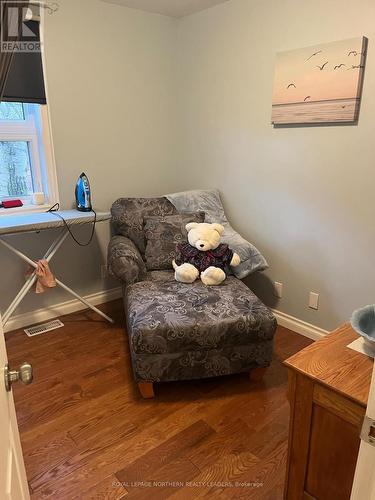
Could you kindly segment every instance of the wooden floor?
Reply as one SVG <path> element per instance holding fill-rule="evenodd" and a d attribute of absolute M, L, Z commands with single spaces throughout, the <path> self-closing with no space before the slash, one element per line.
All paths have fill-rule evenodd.
<path fill-rule="evenodd" d="M 123 498 L 158 499 L 233 498 L 278 500 L 282 498 L 286 457 L 289 409 L 286 397 L 287 372 L 280 362 L 311 342 L 307 339 L 279 326 L 276 336 L 274 361 L 263 382 L 250 382 L 246 374 L 201 381 L 162 384 L 156 385 L 156 400 L 142 400 L 133 381 L 126 337 L 123 333 L 123 318 L 121 302 L 117 301 L 102 307 L 116 317 L 116 325 L 110 325 L 91 312 L 76 313 L 62 318 L 66 327 L 30 339 L 21 330 L 6 334 L 9 360 L 13 368 L 25 360 L 33 363 L 35 379 L 31 386 L 14 385 L 14 394 L 28 479 L 33 499 L 116 499 Z"/>

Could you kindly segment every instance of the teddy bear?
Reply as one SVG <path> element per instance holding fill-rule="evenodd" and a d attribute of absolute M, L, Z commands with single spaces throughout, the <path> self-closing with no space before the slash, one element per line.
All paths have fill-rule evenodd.
<path fill-rule="evenodd" d="M 240 265 L 240 257 L 230 249 L 227 244 L 220 243 L 221 237 L 224 231 L 224 227 L 220 224 L 214 223 L 201 223 L 191 222 L 185 226 L 188 233 L 188 242 L 178 244 L 176 248 L 176 257 L 172 263 L 175 273 L 175 279 L 180 282 L 185 283 L 193 283 L 199 276 L 205 285 L 219 285 L 224 281 L 231 267 Z"/>

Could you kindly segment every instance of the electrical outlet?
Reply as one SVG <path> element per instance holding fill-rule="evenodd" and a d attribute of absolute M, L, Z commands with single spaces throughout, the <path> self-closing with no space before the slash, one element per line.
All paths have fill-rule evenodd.
<path fill-rule="evenodd" d="M 310 292 L 309 297 L 309 307 L 313 309 L 318 310 L 319 306 L 319 295 L 318 293 Z"/>
<path fill-rule="evenodd" d="M 281 298 L 282 298 L 283 290 L 283 284 L 280 282 L 274 282 L 274 293 L 276 297 Z"/>
<path fill-rule="evenodd" d="M 101 278 L 103 279 L 108 278 L 108 273 L 107 266 L 104 264 L 102 264 L 100 268 L 101 274 Z"/>

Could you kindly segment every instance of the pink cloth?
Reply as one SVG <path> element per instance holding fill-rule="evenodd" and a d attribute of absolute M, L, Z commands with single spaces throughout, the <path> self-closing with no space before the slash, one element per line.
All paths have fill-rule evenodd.
<path fill-rule="evenodd" d="M 37 278 L 36 286 L 35 291 L 37 294 L 45 292 L 48 288 L 56 287 L 56 283 L 55 278 L 50 268 L 47 260 L 43 259 L 36 262 L 38 267 L 35 270 Z M 34 272 L 34 268 L 30 267 L 26 275 L 29 276 Z"/>

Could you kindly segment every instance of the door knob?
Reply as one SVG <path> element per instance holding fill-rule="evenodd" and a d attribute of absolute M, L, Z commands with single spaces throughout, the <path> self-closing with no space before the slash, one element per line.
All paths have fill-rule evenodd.
<path fill-rule="evenodd" d="M 20 380 L 26 385 L 32 384 L 33 378 L 33 369 L 31 364 L 25 362 L 19 366 L 19 370 L 10 370 L 9 366 L 7 363 L 4 368 L 4 378 L 6 390 L 9 391 L 11 390 L 12 383 Z"/>

